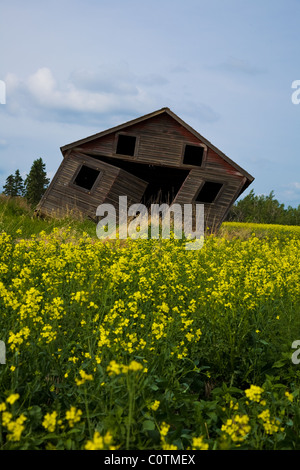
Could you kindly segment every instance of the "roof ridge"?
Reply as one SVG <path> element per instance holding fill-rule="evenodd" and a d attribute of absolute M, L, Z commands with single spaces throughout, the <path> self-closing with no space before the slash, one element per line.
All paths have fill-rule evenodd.
<path fill-rule="evenodd" d="M 60 149 L 63 155 L 68 150 L 78 146 L 78 145 L 86 143 L 98 138 L 100 138 L 123 129 L 127 127 L 131 126 L 143 121 L 159 115 L 165 112 L 174 119 L 181 125 L 194 135 L 196 138 L 200 140 L 212 150 L 216 152 L 220 157 L 240 172 L 251 182 L 254 180 L 254 177 L 232 160 L 220 150 L 183 120 L 168 107 L 164 107 L 152 112 L 133 119 L 126 122 L 87 137 L 73 142 L 63 146 Z"/>

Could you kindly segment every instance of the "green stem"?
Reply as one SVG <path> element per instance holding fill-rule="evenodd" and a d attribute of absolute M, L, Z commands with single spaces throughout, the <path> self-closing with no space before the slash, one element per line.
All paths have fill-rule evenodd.
<path fill-rule="evenodd" d="M 84 391 L 85 399 L 85 407 L 86 413 L 88 424 L 89 434 L 91 440 L 92 438 L 92 434 L 90 420 L 89 414 L 89 410 L 87 400 L 87 394 L 86 387 Z"/>
<path fill-rule="evenodd" d="M 129 397 L 129 404 L 128 421 L 127 426 L 126 445 L 126 449 L 129 450 L 130 436 L 132 418 L 134 405 L 134 383 L 132 387 L 132 381 L 130 375 L 130 373 L 128 373 L 127 378 L 127 385 Z"/>

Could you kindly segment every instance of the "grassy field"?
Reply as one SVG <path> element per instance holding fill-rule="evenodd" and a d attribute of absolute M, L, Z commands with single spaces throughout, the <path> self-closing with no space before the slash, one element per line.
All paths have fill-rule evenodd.
<path fill-rule="evenodd" d="M 87 221 L 33 219 L 31 211 L 22 201 L 16 202 L 1 198 L 0 203 L 0 339 L 6 344 L 6 364 L 0 364 L 0 449 L 148 449 L 153 450 L 300 449 L 300 365 L 291 356 L 298 358 L 292 342 L 300 339 L 300 310 L 299 265 L 300 227 L 225 223 L 217 235 L 207 237 L 200 251 L 186 251 L 181 240 L 135 240 L 104 242 L 97 239 L 95 223 Z"/>

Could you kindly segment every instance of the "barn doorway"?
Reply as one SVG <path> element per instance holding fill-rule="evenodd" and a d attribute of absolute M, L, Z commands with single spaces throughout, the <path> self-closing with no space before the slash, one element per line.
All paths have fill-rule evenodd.
<path fill-rule="evenodd" d="M 102 156 L 100 157 L 92 155 L 91 156 L 104 162 L 122 169 L 143 180 L 149 183 L 140 202 L 149 208 L 152 204 L 157 203 L 159 204 L 166 203 L 170 205 L 174 200 L 177 194 L 189 173 L 189 170 L 184 170 L 176 168 L 144 164 L 130 161 L 126 161 L 121 159 Z"/>

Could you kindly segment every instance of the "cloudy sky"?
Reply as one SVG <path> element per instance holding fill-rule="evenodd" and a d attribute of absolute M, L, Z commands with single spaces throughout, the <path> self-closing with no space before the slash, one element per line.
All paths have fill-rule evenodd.
<path fill-rule="evenodd" d="M 299 150 L 300 98 L 300 26 L 300 0 L 106 0 L 2 0 L 0 4 L 0 190 L 8 175 L 18 169 L 25 178 L 35 158 L 43 157 L 50 178 L 54 175 L 62 159 L 59 147 L 164 107 L 169 108 L 222 151 L 256 178 L 251 186 L 257 194 L 269 194 L 273 189 L 277 199 L 286 205 L 297 207 L 300 202 L 300 167 Z M 6 99 L 4 105 L 3 84 L 6 88 Z"/>

